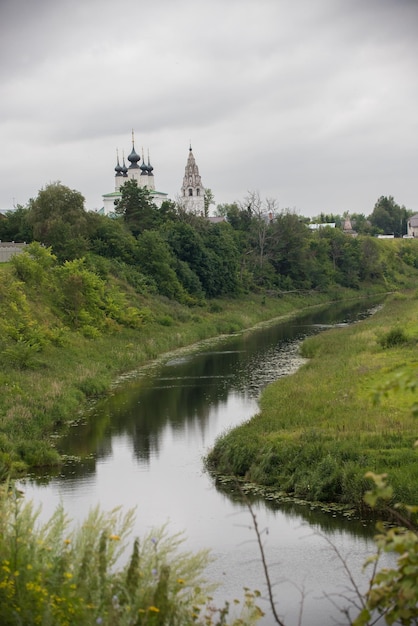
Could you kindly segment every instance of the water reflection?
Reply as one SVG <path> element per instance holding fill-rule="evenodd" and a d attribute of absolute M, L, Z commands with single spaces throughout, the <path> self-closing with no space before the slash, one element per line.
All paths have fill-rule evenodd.
<path fill-rule="evenodd" d="M 290 322 L 234 336 L 223 342 L 220 348 L 209 351 L 204 349 L 196 354 L 172 358 L 158 368 L 152 369 L 138 380 L 134 380 L 117 389 L 112 396 L 98 403 L 86 423 L 77 425 L 57 446 L 63 454 L 85 458 L 91 456 L 102 459 L 112 454 L 112 437 L 126 433 L 131 437 L 136 457 L 143 462 L 149 462 L 152 455 L 158 455 L 161 436 L 167 426 L 181 434 L 193 424 L 203 433 L 207 430 L 211 413 L 226 405 L 230 394 L 239 394 L 244 402 L 257 399 L 262 388 L 269 383 L 296 370 L 302 361 L 298 353 L 300 342 L 306 335 L 318 332 L 326 325 L 350 322 L 364 312 L 365 303 L 359 302 L 351 305 L 335 305 L 329 308 L 319 309 Z M 87 473 L 95 468 L 92 462 L 82 465 Z"/>

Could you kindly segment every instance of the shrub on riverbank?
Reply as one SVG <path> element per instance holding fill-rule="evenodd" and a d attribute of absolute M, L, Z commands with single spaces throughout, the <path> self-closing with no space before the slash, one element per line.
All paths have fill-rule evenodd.
<path fill-rule="evenodd" d="M 179 535 L 169 537 L 163 528 L 133 542 L 130 557 L 125 555 L 126 546 L 133 521 L 133 511 L 123 513 L 118 509 L 106 514 L 95 508 L 79 528 L 71 528 L 62 507 L 58 508 L 50 520 L 44 525 L 37 525 L 37 514 L 30 503 L 25 503 L 20 493 L 9 489 L 7 484 L 0 489 L 0 623 L 4 626 L 45 624 L 60 626 L 101 624 L 105 626 L 161 626 L 168 624 L 175 626 L 225 624 L 253 624 L 262 614 L 255 604 L 255 594 L 247 591 L 238 610 L 230 611 L 228 605 L 219 609 L 213 606 L 209 597 L 215 586 L 204 579 L 204 570 L 210 559 L 206 550 L 194 554 L 180 551 L 184 539 Z"/>
<path fill-rule="evenodd" d="M 405 502 L 418 501 L 418 462 L 413 448 L 417 433 L 415 420 L 411 413 L 412 397 L 406 393 L 386 394 L 378 404 L 373 401 L 376 391 L 392 378 L 408 369 L 416 372 L 416 346 L 418 339 L 416 316 L 417 299 L 414 293 L 407 298 L 393 298 L 371 318 L 349 327 L 331 330 L 307 339 L 302 346 L 302 353 L 310 359 L 298 372 L 269 386 L 262 395 L 259 414 L 248 422 L 220 438 L 208 456 L 208 464 L 216 474 L 227 474 L 308 500 L 344 503 L 362 508 L 364 491 L 367 486 L 364 475 L 368 470 L 378 473 L 388 472 L 397 498 Z M 409 340 L 382 347 L 379 337 L 389 336 L 394 324 L 402 326 L 402 332 Z"/>

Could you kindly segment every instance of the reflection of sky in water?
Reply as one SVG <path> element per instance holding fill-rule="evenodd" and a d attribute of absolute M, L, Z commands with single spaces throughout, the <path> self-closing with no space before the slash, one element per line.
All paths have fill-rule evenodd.
<path fill-rule="evenodd" d="M 295 324 L 231 338 L 224 343 L 204 352 L 174 358 L 137 381 L 130 381 L 97 407 L 93 419 L 76 429 L 66 443 L 68 453 L 87 455 L 81 465 L 70 461 L 59 476 L 40 486 L 28 481 L 25 488 L 28 497 L 43 505 L 42 519 L 47 519 L 61 501 L 72 518 L 82 521 L 91 507 L 99 503 L 105 511 L 120 506 L 136 509 L 135 534 L 141 536 L 154 527 L 167 523 L 169 532 L 185 531 L 187 551 L 210 547 L 218 561 L 209 568 L 210 577 L 224 583 L 217 599 L 241 597 L 244 585 L 265 591 L 259 555 L 249 513 L 236 499 L 217 490 L 203 468 L 202 458 L 219 435 L 256 414 L 259 391 L 268 383 L 296 369 L 301 362 L 298 352 L 299 341 L 308 331 L 305 323 L 296 328 Z M 287 600 L 278 612 L 285 614 L 288 624 L 296 624 L 300 596 L 297 587 L 306 589 L 304 624 L 308 626 L 327 626 L 335 621 L 326 618 L 333 613 L 330 601 L 318 600 L 330 586 L 346 583 L 335 554 L 317 532 L 326 532 L 341 552 L 349 556 L 357 575 L 372 544 L 360 525 L 292 506 L 285 506 L 280 510 L 254 503 L 260 528 L 269 528 L 264 540 L 274 581 L 279 583 L 275 591 Z M 267 617 L 259 623 L 267 626 L 273 622 Z"/>

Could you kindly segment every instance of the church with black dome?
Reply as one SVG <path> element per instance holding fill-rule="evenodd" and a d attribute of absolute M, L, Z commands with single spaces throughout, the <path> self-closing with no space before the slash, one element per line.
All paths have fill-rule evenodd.
<path fill-rule="evenodd" d="M 121 187 L 127 180 L 136 180 L 138 187 L 148 189 L 151 197 L 156 206 L 160 207 L 165 200 L 169 199 L 167 193 L 157 190 L 155 184 L 154 169 L 150 162 L 150 156 L 148 151 L 146 163 L 142 149 L 142 159 L 135 149 L 134 131 L 132 131 L 132 148 L 127 160 L 130 165 L 126 165 L 124 154 L 121 163 L 118 150 L 116 156 L 115 177 L 115 186 L 114 191 L 103 195 L 103 207 L 100 212 L 106 215 L 114 214 L 115 204 L 121 197 Z M 204 214 L 204 190 L 198 168 L 190 146 L 181 189 L 179 198 L 175 201 L 188 211 L 199 214 Z"/>

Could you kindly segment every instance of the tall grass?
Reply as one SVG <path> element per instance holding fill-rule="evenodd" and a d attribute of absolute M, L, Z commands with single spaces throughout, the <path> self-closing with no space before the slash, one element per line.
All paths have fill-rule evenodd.
<path fill-rule="evenodd" d="M 72 527 L 61 506 L 46 524 L 38 524 L 38 514 L 30 503 L 26 503 L 20 493 L 6 485 L 0 490 L 0 623 L 4 626 L 74 626 L 90 626 L 97 623 L 106 626 L 175 626 L 229 624 L 253 624 L 262 614 L 255 604 L 256 594 L 247 591 L 235 614 L 227 605 L 220 608 L 214 607 L 210 596 L 214 586 L 204 579 L 204 570 L 211 558 L 207 551 L 192 553 L 182 551 L 183 536 L 168 536 L 164 528 L 152 531 L 142 539 L 135 539 L 128 554 L 127 549 L 133 522 L 133 510 L 123 514 L 118 508 L 106 514 L 96 507 L 79 527 Z"/>

